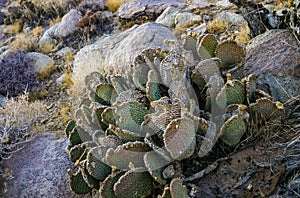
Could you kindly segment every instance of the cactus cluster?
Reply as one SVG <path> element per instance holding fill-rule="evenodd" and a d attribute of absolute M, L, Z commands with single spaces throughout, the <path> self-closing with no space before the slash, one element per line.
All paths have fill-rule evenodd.
<path fill-rule="evenodd" d="M 168 40 L 170 51 L 166 51 L 159 49 L 145 49 L 135 59 L 131 79 L 121 75 L 112 75 L 102 76 L 99 72 L 94 72 L 85 77 L 86 92 L 75 114 L 75 120 L 69 122 L 65 130 L 66 134 L 70 141 L 67 151 L 71 160 L 78 168 L 75 173 L 68 169 L 71 189 L 76 193 L 83 194 L 94 191 L 98 197 L 146 197 L 154 194 L 160 197 L 188 197 L 188 191 L 184 178 L 190 175 L 184 167 L 189 165 L 191 159 L 201 162 L 201 157 L 206 156 L 219 139 L 230 147 L 236 146 L 244 135 L 250 123 L 254 124 L 258 120 L 265 120 L 256 123 L 263 125 L 274 119 L 279 121 L 285 115 L 282 105 L 273 101 L 271 97 L 256 89 L 255 77 L 251 75 L 241 80 L 232 80 L 230 75 L 227 75 L 227 82 L 219 75 L 217 69 L 224 68 L 224 64 L 231 65 L 241 59 L 239 54 L 231 54 L 232 58 L 227 57 L 216 49 L 225 47 L 215 42 L 208 50 L 213 57 L 202 58 L 196 67 L 192 52 L 186 50 Z M 207 69 L 208 73 L 203 73 L 202 67 Z M 202 41 L 201 46 L 210 41 Z M 219 54 L 221 58 L 216 58 L 214 54 Z M 236 44 L 229 43 L 230 48 Z M 211 109 L 207 110 L 210 105 Z"/>

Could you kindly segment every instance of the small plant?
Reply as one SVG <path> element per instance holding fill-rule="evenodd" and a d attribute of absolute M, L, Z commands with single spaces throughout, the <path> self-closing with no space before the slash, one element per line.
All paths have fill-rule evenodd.
<path fill-rule="evenodd" d="M 228 25 L 226 21 L 220 20 L 214 19 L 216 20 L 210 21 L 207 25 L 207 32 L 209 33 L 216 34 L 224 32 L 226 30 L 227 26 Z"/>
<path fill-rule="evenodd" d="M 33 87 L 38 87 L 37 79 L 38 75 L 34 70 L 33 66 L 32 61 L 25 56 L 26 52 L 19 50 L 9 52 L 4 56 L 0 65 L 0 94 L 5 95 L 13 96 L 17 96 L 25 90 L 30 92 Z"/>
<path fill-rule="evenodd" d="M 4 155 L 9 153 L 9 148 L 13 148 L 16 143 L 24 141 L 32 136 L 36 132 L 40 132 L 38 128 L 35 127 L 35 125 L 42 117 L 46 115 L 46 109 L 43 103 L 39 101 L 29 102 L 27 92 L 17 97 L 16 99 L 12 98 L 6 100 L 2 108 L 0 108 L 0 148 L 3 150 L 0 150 L 0 159 Z"/>
<path fill-rule="evenodd" d="M 14 50 L 21 50 L 29 52 L 30 51 L 35 51 L 38 47 L 38 37 L 37 37 L 30 33 L 21 33 L 17 35 L 15 39 L 11 44 L 10 42 L 10 48 Z"/>

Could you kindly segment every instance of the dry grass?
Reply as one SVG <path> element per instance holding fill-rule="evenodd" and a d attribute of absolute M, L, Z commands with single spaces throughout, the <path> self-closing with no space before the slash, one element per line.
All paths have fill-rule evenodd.
<path fill-rule="evenodd" d="M 246 26 L 242 26 L 238 29 L 240 29 L 238 34 L 237 35 L 235 39 L 236 42 L 243 46 L 246 46 L 247 44 L 250 40 L 250 30 L 248 26 L 249 25 L 244 25 Z"/>
<path fill-rule="evenodd" d="M 15 40 L 11 43 L 10 44 L 10 48 L 13 49 L 17 50 L 17 49 L 25 51 L 35 51 L 37 49 L 38 37 L 37 37 L 30 33 L 19 33 L 15 38 Z"/>
<path fill-rule="evenodd" d="M 38 120 L 45 116 L 47 111 L 43 103 L 39 101 L 29 102 L 27 94 L 24 94 L 15 99 L 10 99 L 5 102 L 3 108 L 0 108 L 0 137 L 1 143 L 7 143 L 11 144 L 25 139 L 30 136 L 35 132 L 41 132 L 35 126 Z"/>
<path fill-rule="evenodd" d="M 123 3 L 127 2 L 131 2 L 133 0 L 107 0 L 107 3 L 106 4 L 109 10 L 113 12 L 115 12 Z"/>
<path fill-rule="evenodd" d="M 216 20 L 210 21 L 207 25 L 207 30 L 209 33 L 216 34 L 221 33 L 226 31 L 227 27 L 227 25 L 228 25 L 226 21 L 218 20 L 214 19 Z"/>

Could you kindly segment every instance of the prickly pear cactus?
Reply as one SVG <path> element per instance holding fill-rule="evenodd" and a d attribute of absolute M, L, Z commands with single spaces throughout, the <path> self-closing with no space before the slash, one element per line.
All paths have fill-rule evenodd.
<path fill-rule="evenodd" d="M 133 70 L 133 78 L 129 79 L 123 75 L 103 76 L 96 71 L 85 77 L 86 87 L 86 92 L 75 115 L 75 120 L 69 122 L 65 130 L 66 134 L 70 141 L 67 151 L 71 161 L 78 167 L 75 173 L 69 170 L 71 189 L 76 193 L 83 194 L 95 191 L 103 198 L 120 197 L 147 197 L 154 194 L 160 197 L 188 197 L 189 190 L 184 179 L 197 171 L 203 170 L 202 158 L 208 155 L 218 141 L 223 141 L 228 148 L 234 147 L 246 136 L 249 123 L 255 123 L 257 119 L 265 119 L 264 125 L 276 116 L 279 122 L 284 115 L 284 108 L 270 98 L 261 98 L 256 89 L 255 77 L 251 76 L 242 80 L 232 79 L 228 74 L 226 84 L 218 71 L 224 68 L 222 60 L 232 63 L 240 60 L 240 54 L 230 53 L 235 58 L 231 59 L 222 52 L 219 58 L 215 57 L 215 49 L 226 47 L 217 45 L 217 41 L 212 35 L 208 35 L 199 42 L 201 46 L 199 50 L 209 49 L 209 57 L 205 57 L 198 63 L 191 61 L 194 52 L 187 51 L 171 42 L 167 42 L 170 46 L 170 51 L 163 51 L 159 49 L 146 49 L 136 57 L 134 63 L 144 65 L 137 70 Z M 207 73 L 203 73 L 202 67 L 206 69 Z M 212 109 L 207 110 L 208 103 Z M 196 165 L 191 168 L 191 164 Z"/>

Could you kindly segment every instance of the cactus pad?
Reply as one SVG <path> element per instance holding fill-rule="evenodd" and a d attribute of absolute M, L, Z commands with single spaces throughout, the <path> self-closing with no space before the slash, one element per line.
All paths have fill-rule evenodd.
<path fill-rule="evenodd" d="M 196 138 L 195 135 L 196 131 L 195 127 L 196 128 L 194 121 L 188 118 L 179 118 L 171 121 L 167 127 L 165 131 L 163 136 L 164 138 L 164 142 L 165 146 L 170 153 L 173 158 L 179 160 L 185 159 L 193 154 L 196 142 Z"/>
<path fill-rule="evenodd" d="M 231 104 L 243 104 L 246 98 L 245 87 L 240 81 L 236 80 L 228 80 L 224 86 L 218 94 L 216 98 L 216 101 L 218 105 L 222 108 L 224 108 Z"/>
<path fill-rule="evenodd" d="M 247 126 L 246 125 L 246 121 L 249 117 L 249 114 L 245 111 L 239 111 L 239 113 L 233 116 L 226 121 L 223 125 L 221 129 L 221 135 L 220 137 L 223 142 L 232 147 L 238 144 L 240 140 L 246 131 Z"/>
<path fill-rule="evenodd" d="M 115 195 L 119 198 L 126 198 L 145 197 L 151 195 L 154 189 L 153 188 L 153 180 L 151 176 L 148 172 L 140 172 L 140 170 L 130 170 L 120 177 L 118 181 L 115 184 L 113 190 L 114 188 Z"/>
<path fill-rule="evenodd" d="M 106 108 L 105 108 L 101 114 L 101 121 L 108 126 L 111 124 L 115 125 L 116 124 L 116 120 L 115 109 L 114 107 L 108 107 Z"/>
<path fill-rule="evenodd" d="M 138 134 L 140 133 L 140 127 L 143 121 L 144 121 L 144 117 L 148 112 L 147 110 L 141 103 L 137 102 L 126 102 L 119 105 L 117 106 L 115 112 L 118 117 L 119 115 L 119 118 L 116 123 L 118 127 L 131 131 Z"/>
<path fill-rule="evenodd" d="M 148 81 L 146 85 L 146 93 L 147 97 L 150 101 L 154 101 L 160 99 L 161 97 L 161 95 L 159 87 L 159 82 L 160 82 L 158 77 L 156 73 L 152 70 L 151 69 L 148 73 Z"/>
<path fill-rule="evenodd" d="M 285 111 L 282 103 L 278 102 L 274 102 L 267 98 L 261 98 L 256 101 L 256 102 L 249 105 L 250 112 L 251 116 L 254 120 L 268 121 L 275 122 L 284 118 L 285 114 Z"/>
<path fill-rule="evenodd" d="M 105 161 L 111 166 L 117 168 L 115 169 L 126 170 L 134 168 L 132 167 L 138 168 L 145 167 L 143 157 L 145 153 L 150 151 L 150 148 L 145 143 L 136 141 L 137 142 L 129 142 L 125 144 L 119 146 L 115 149 L 110 148 L 107 152 L 105 157 Z"/>
<path fill-rule="evenodd" d="M 103 181 L 111 172 L 111 167 L 104 163 L 103 164 L 102 158 L 104 158 L 107 150 L 108 149 L 100 146 L 90 149 L 87 155 L 87 159 L 86 168 L 89 174 L 91 175 L 98 180 Z"/>
<path fill-rule="evenodd" d="M 204 87 L 209 80 L 211 76 L 216 75 L 220 75 L 220 72 L 219 67 L 220 69 L 222 64 L 220 59 L 215 57 L 214 58 L 210 58 L 202 61 L 198 63 L 198 64 L 192 72 L 192 73 L 191 77 L 194 83 L 201 87 Z"/>
<path fill-rule="evenodd" d="M 187 198 L 189 197 L 188 194 L 186 186 L 185 186 L 181 183 L 184 182 L 180 179 L 178 178 L 176 178 L 172 180 L 170 184 L 170 190 L 172 197 L 173 198 Z"/>
<path fill-rule="evenodd" d="M 117 95 L 117 93 L 112 85 L 108 83 L 102 83 L 96 86 L 96 94 L 100 100 L 100 103 L 104 105 L 110 105 L 115 102 Z"/>
<path fill-rule="evenodd" d="M 146 168 L 147 166 L 148 171 L 155 181 L 156 181 L 162 185 L 164 185 L 168 182 L 162 176 L 162 172 L 164 168 L 169 162 L 165 160 L 165 159 L 155 152 L 148 152 L 144 155 L 144 160 Z"/>
<path fill-rule="evenodd" d="M 118 198 L 115 195 L 113 188 L 114 185 L 125 172 L 118 172 L 113 174 L 112 174 L 107 177 L 106 178 L 102 183 L 100 186 L 99 193 L 100 191 L 100 197 L 103 198 Z"/>
<path fill-rule="evenodd" d="M 202 60 L 207 59 L 208 59 L 215 56 L 215 51 L 218 44 L 218 42 L 215 36 L 216 35 L 210 34 L 205 34 L 199 41 L 197 51 L 199 56 Z"/>
<path fill-rule="evenodd" d="M 70 178 L 70 186 L 72 190 L 73 191 L 78 194 L 86 194 L 92 191 L 92 190 L 84 180 L 82 176 L 80 168 L 74 175 L 70 169 L 68 169 L 68 173 Z"/>
<path fill-rule="evenodd" d="M 216 56 L 216 57 L 220 58 L 224 66 L 229 67 L 229 68 L 242 61 L 245 57 L 245 50 L 242 46 L 238 45 L 235 41 L 225 41 L 217 45 L 215 54 Z"/>

